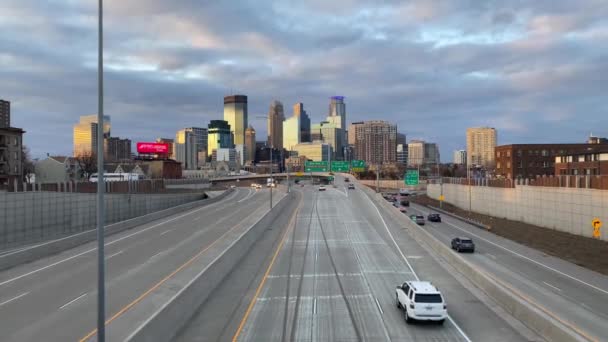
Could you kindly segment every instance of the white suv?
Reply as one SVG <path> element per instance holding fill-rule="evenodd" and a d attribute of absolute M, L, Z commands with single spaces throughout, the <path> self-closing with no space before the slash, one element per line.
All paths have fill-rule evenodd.
<path fill-rule="evenodd" d="M 436 321 L 442 324 L 447 317 L 447 307 L 443 297 L 438 289 L 428 281 L 409 281 L 404 283 L 396 288 L 396 306 L 403 309 L 405 321 L 409 323 L 413 320 L 419 320 Z"/>

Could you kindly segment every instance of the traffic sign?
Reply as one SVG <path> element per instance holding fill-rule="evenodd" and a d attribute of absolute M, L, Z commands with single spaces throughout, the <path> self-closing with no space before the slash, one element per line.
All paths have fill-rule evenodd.
<path fill-rule="evenodd" d="M 365 161 L 363 160 L 352 160 L 351 165 L 353 173 L 354 172 L 365 172 L 366 166 Z"/>
<path fill-rule="evenodd" d="M 306 161 L 305 164 L 305 172 L 328 172 L 328 162 L 326 161 Z"/>
<path fill-rule="evenodd" d="M 445 200 L 445 196 L 444 195 L 440 195 L 439 197 L 439 201 L 444 201 Z"/>
<path fill-rule="evenodd" d="M 343 172 L 348 173 L 350 168 L 349 163 L 350 162 L 344 161 L 332 161 L 331 164 L 331 171 L 336 172 Z"/>
<path fill-rule="evenodd" d="M 412 186 L 418 185 L 419 183 L 419 173 L 417 169 L 410 169 L 412 170 L 407 170 L 405 175 L 404 178 L 405 185 Z"/>
<path fill-rule="evenodd" d="M 592 221 L 593 233 L 593 237 L 595 238 L 599 238 L 601 237 L 601 233 L 600 229 L 602 225 L 602 223 L 600 219 L 598 218 L 594 218 Z"/>

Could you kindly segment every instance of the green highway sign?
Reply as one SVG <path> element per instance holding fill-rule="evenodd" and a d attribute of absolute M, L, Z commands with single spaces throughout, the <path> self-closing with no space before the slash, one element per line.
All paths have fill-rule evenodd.
<path fill-rule="evenodd" d="M 353 160 L 351 163 L 352 171 L 355 172 L 365 172 L 366 167 L 365 162 L 364 160 Z"/>
<path fill-rule="evenodd" d="M 328 166 L 328 162 L 326 161 L 306 161 L 305 164 L 305 172 L 327 172 L 329 171 Z"/>
<path fill-rule="evenodd" d="M 343 172 L 348 173 L 350 168 L 349 166 L 349 162 L 345 161 L 332 161 L 331 164 L 331 171 L 336 172 Z"/>
<path fill-rule="evenodd" d="M 418 185 L 419 183 L 419 171 L 416 169 L 412 169 L 410 170 L 406 170 L 406 175 L 405 173 L 404 179 L 405 185 L 412 186 Z"/>

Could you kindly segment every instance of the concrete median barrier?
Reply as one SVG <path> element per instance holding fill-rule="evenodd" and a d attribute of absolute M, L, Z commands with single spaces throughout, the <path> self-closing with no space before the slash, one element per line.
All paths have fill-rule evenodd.
<path fill-rule="evenodd" d="M 170 298 L 166 299 L 165 304 L 154 312 L 146 321 L 140 324 L 137 328 L 126 340 L 131 342 L 150 341 L 169 341 L 177 335 L 193 316 L 214 290 L 242 259 L 254 244 L 269 227 L 274 218 L 283 214 L 288 210 L 295 209 L 297 202 L 293 200 L 299 194 L 293 193 L 281 198 L 273 209 L 263 216 L 239 237 L 229 245 L 205 267 L 201 270 L 184 286 Z M 140 310 L 144 310 L 145 302 Z"/>
<path fill-rule="evenodd" d="M 369 196 L 393 215 L 400 218 L 408 232 L 418 243 L 431 249 L 435 255 L 439 256 L 465 276 L 515 318 L 548 341 L 556 342 L 579 341 L 596 341 L 595 339 L 571 324 L 561 319 L 546 309 L 539 303 L 534 301 L 499 278 L 471 264 L 445 244 L 417 225 L 404 218 L 402 214 L 379 195 L 370 189 L 364 189 Z"/>
<path fill-rule="evenodd" d="M 0 271 L 56 254 L 89 242 L 96 240 L 96 229 L 86 231 L 62 238 L 46 242 L 5 254 L 0 256 Z M 231 193 L 234 190 L 230 189 L 222 194 L 213 198 L 209 198 L 180 205 L 145 215 L 108 225 L 104 227 L 105 233 L 105 237 L 169 216 L 199 207 L 205 206 L 220 201 Z"/>

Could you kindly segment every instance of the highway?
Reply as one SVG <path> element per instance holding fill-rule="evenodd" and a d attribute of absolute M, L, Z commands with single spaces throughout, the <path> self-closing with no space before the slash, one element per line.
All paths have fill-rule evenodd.
<path fill-rule="evenodd" d="M 237 189 L 219 202 L 178 214 L 110 236 L 106 240 L 106 296 L 107 318 L 113 321 L 120 320 L 122 314 L 134 306 L 153 286 L 193 257 L 221 238 L 234 227 L 252 224 L 268 211 L 268 189 L 258 190 L 247 189 Z M 10 269 L 0 273 L 0 329 L 3 341 L 77 341 L 86 336 L 95 336 L 97 304 L 96 281 L 97 263 L 96 242 L 91 242 L 50 257 Z M 275 202 L 283 196 L 276 193 Z M 106 329 L 113 330 L 111 321 Z"/>
<path fill-rule="evenodd" d="M 405 215 L 393 213 L 375 204 L 361 189 L 347 190 L 342 177 L 336 176 L 337 189 L 331 186 L 324 192 L 318 192 L 316 186 L 295 187 L 294 191 L 301 192 L 301 200 L 298 211 L 276 223 L 276 230 L 263 237 L 236 268 L 225 278 L 174 341 L 214 341 L 218 340 L 259 341 L 490 341 L 539 341 L 543 340 L 513 320 L 447 266 L 414 241 L 402 227 L 402 221 L 408 219 Z M 443 325 L 422 323 L 406 325 L 402 312 L 395 305 L 395 286 L 417 278 L 431 281 L 442 291 L 447 300 L 450 319 Z"/>
<path fill-rule="evenodd" d="M 423 229 L 429 232 L 438 239 L 448 245 L 453 237 L 462 236 L 473 238 L 477 251 L 473 254 L 462 254 L 462 257 L 505 283 L 514 290 L 526 296 L 544 311 L 582 335 L 591 341 L 608 341 L 608 277 L 511 241 L 447 215 L 442 215 L 442 223 L 427 222 Z M 428 208 L 413 204 L 411 212 L 426 215 L 433 211 Z"/>

